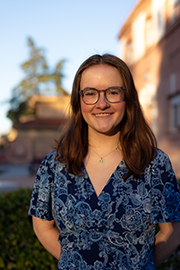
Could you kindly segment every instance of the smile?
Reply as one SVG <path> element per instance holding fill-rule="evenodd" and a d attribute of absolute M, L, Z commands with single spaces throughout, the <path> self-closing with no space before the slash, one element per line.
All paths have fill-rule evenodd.
<path fill-rule="evenodd" d="M 95 116 L 102 117 L 109 116 L 111 114 L 109 113 L 97 113 L 99 114 L 95 114 Z"/>

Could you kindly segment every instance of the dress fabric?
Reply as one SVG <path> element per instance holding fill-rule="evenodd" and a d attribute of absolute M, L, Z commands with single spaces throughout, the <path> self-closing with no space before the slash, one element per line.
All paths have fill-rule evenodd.
<path fill-rule="evenodd" d="M 61 245 L 61 254 L 58 263 L 57 270 L 150 270 L 155 269 L 153 255 L 153 251 L 155 235 L 155 223 L 171 222 L 180 220 L 180 193 L 178 184 L 176 179 L 168 156 L 162 151 L 158 149 L 156 157 L 146 168 L 144 174 L 138 180 L 131 176 L 125 179 L 121 177 L 127 173 L 127 169 L 123 159 L 119 164 L 99 196 L 97 196 L 86 171 L 84 167 L 82 169 L 83 175 L 79 177 L 67 172 L 65 164 L 59 162 L 54 159 L 56 152 L 54 151 L 47 155 L 42 162 L 37 173 L 28 214 L 42 219 L 49 220 L 54 219 L 60 231 L 59 241 Z"/>

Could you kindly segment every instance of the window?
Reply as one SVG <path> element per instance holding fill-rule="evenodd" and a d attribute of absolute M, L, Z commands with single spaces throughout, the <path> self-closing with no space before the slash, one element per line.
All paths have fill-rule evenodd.
<path fill-rule="evenodd" d="M 170 131 L 174 132 L 178 132 L 176 131 L 180 130 L 180 93 L 179 93 L 175 95 L 170 98 Z"/>
<path fill-rule="evenodd" d="M 158 29 L 162 29 L 164 25 L 163 23 L 163 19 L 161 11 L 159 10 L 157 14 L 158 24 Z"/>
<path fill-rule="evenodd" d="M 126 60 L 128 64 L 131 64 L 133 61 L 133 49 L 132 42 L 130 39 L 127 43 L 127 49 Z"/>
<path fill-rule="evenodd" d="M 172 72 L 170 75 L 170 94 L 174 94 L 176 91 L 176 73 Z"/>
<path fill-rule="evenodd" d="M 166 26 L 165 12 L 165 8 L 164 6 L 162 7 L 157 11 L 156 16 L 156 22 L 157 28 L 156 26 L 157 36 L 157 40 L 158 40 L 164 35 Z"/>
<path fill-rule="evenodd" d="M 175 18 L 176 17 L 177 19 L 180 15 L 180 0 L 176 0 L 174 7 Z"/>
<path fill-rule="evenodd" d="M 146 49 L 145 32 L 146 15 L 144 11 L 140 12 L 138 16 L 136 17 L 131 26 L 131 39 L 133 42 L 133 60 L 134 62 L 137 61 L 142 58 L 144 54 Z"/>
<path fill-rule="evenodd" d="M 153 28 L 152 21 L 152 17 L 149 16 L 146 21 L 146 43 L 149 48 L 151 45 L 153 45 Z"/>
<path fill-rule="evenodd" d="M 169 19 L 171 23 L 174 23 L 177 17 L 178 18 L 180 15 L 180 0 L 169 0 Z"/>
<path fill-rule="evenodd" d="M 157 43 L 162 38 L 165 33 L 166 27 L 166 2 L 167 0 L 151 0 L 152 4 L 152 11 L 151 9 L 152 15 L 153 30 L 154 42 Z M 169 1 L 171 0 L 168 0 Z"/>

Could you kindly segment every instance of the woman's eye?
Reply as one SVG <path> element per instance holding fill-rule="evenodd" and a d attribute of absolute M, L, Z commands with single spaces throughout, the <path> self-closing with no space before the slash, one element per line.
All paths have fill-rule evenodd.
<path fill-rule="evenodd" d="M 120 94 L 116 91 L 112 91 L 111 94 L 113 95 L 117 95 Z"/>
<path fill-rule="evenodd" d="M 110 95 L 120 95 L 120 92 L 117 90 L 112 90 L 107 93 Z"/>
<path fill-rule="evenodd" d="M 91 96 L 96 95 L 96 92 L 90 91 L 89 91 L 85 93 L 85 96 Z"/>

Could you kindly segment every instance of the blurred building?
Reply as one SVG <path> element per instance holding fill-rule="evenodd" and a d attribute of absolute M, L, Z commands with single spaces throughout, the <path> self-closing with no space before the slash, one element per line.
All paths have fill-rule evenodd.
<path fill-rule="evenodd" d="M 46 154 L 53 150 L 56 144 L 55 140 L 59 138 L 60 133 L 68 119 L 69 114 L 68 105 L 70 101 L 70 95 L 65 95 L 60 97 L 54 96 L 49 97 L 45 96 L 33 96 L 30 100 L 28 105 L 32 108 L 34 108 L 35 114 L 29 115 L 22 115 L 18 123 L 13 125 L 13 132 L 14 136 L 9 145 L 6 149 L 5 154 L 6 154 L 5 159 L 6 162 L 14 164 L 39 163 Z M 9 136 L 11 136 L 12 135 L 10 132 Z"/>
<path fill-rule="evenodd" d="M 132 12 L 127 19 L 120 31 L 119 38 L 120 43 L 121 57 L 128 65 L 133 75 L 136 87 L 146 116 L 157 138 L 159 147 L 167 153 L 170 157 L 177 176 L 180 178 L 180 0 L 139 0 Z"/>

